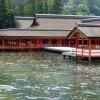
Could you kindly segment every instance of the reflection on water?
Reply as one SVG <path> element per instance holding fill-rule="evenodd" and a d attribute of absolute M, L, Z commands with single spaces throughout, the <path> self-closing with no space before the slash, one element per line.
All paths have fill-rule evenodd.
<path fill-rule="evenodd" d="M 26 52 L 20 53 L 16 52 L 18 53 L 0 53 L 0 100 L 100 100 L 100 86 L 99 71 L 97 70 L 100 70 L 99 65 L 94 67 L 94 66 L 81 65 L 77 64 L 74 62 L 64 61 L 61 55 L 62 54 L 39 52 Z M 98 71 L 98 73 L 95 73 L 95 71 Z"/>

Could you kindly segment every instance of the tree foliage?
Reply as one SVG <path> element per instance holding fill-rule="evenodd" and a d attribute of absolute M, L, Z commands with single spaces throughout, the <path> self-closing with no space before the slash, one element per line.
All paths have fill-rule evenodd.
<path fill-rule="evenodd" d="M 0 0 L 0 28 L 7 28 L 14 27 L 14 18 L 15 14 L 17 16 L 33 16 L 37 13 L 41 13 L 52 14 L 50 13 L 57 14 L 63 14 L 72 15 L 70 14 L 75 15 L 100 15 L 100 0 Z"/>
<path fill-rule="evenodd" d="M 65 5 L 62 12 L 65 14 L 71 14 L 78 15 L 76 14 L 81 15 L 100 15 L 100 0 L 67 0 L 67 2 L 66 7 Z"/>
<path fill-rule="evenodd" d="M 13 5 L 12 5 L 10 0 L 0 0 L 0 28 L 10 28 L 15 26 L 14 19 L 14 15 L 15 15 L 13 7 Z"/>
<path fill-rule="evenodd" d="M 36 13 L 44 13 L 51 14 L 49 13 L 60 14 L 71 14 L 78 15 L 76 14 L 81 15 L 100 15 L 100 0 L 20 0 L 19 6 L 17 8 L 17 15 L 22 15 L 31 16 L 35 14 Z M 65 4 L 66 2 L 66 6 Z"/>
<path fill-rule="evenodd" d="M 62 9 L 62 4 L 61 0 L 54 0 L 52 4 L 52 13 L 57 14 L 61 13 Z"/>

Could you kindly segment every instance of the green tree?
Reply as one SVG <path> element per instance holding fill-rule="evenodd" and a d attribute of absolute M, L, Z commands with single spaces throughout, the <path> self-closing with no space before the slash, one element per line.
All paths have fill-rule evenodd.
<path fill-rule="evenodd" d="M 63 8 L 63 13 L 67 14 L 78 15 L 89 15 L 90 14 L 90 10 L 88 6 L 87 0 L 82 0 L 84 1 L 80 0 L 69 0 L 67 4 L 68 5 Z"/>
<path fill-rule="evenodd" d="M 15 15 L 14 11 L 12 7 L 12 4 L 10 0 L 0 0 L 0 28 L 8 28 L 15 27 L 14 15 Z"/>
<path fill-rule="evenodd" d="M 49 13 L 49 11 L 48 0 L 44 0 L 43 5 L 43 13 L 47 13 L 45 14 Z"/>
<path fill-rule="evenodd" d="M 44 11 L 43 7 L 44 1 L 45 0 L 38 0 L 36 3 L 36 13 L 43 13 Z"/>
<path fill-rule="evenodd" d="M 37 2 L 36 4 L 37 0 L 29 0 L 29 5 L 31 8 L 31 15 L 37 14 L 36 13 L 37 7 L 36 9 Z"/>
<path fill-rule="evenodd" d="M 51 10 L 52 8 L 52 12 L 51 13 L 57 14 L 61 13 L 63 5 L 62 7 L 62 3 L 61 0 L 53 0 L 52 6 Z"/>
<path fill-rule="evenodd" d="M 4 12 L 7 12 L 5 2 L 5 0 L 0 0 L 0 28 L 3 28 L 4 26 L 4 19 L 5 15 Z"/>
<path fill-rule="evenodd" d="M 28 9 L 29 5 L 27 0 L 21 0 L 20 4 L 17 6 L 17 14 L 21 16 L 26 16 L 31 13 L 30 12 L 31 7 L 29 10 L 29 7 Z"/>
<path fill-rule="evenodd" d="M 96 15 L 100 15 L 100 0 L 94 0 L 96 1 L 92 0 L 87 0 L 89 9 L 90 9 L 90 13 Z"/>
<path fill-rule="evenodd" d="M 31 3 L 31 7 L 33 12 L 33 14 L 40 13 L 48 13 L 48 0 L 37 0 L 39 1 L 35 0 L 31 0 L 30 3 Z"/>

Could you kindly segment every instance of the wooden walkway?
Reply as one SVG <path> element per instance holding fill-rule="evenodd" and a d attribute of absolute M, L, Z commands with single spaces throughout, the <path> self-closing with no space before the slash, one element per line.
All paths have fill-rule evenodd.
<path fill-rule="evenodd" d="M 64 52 L 73 51 L 71 50 L 76 51 L 76 49 L 75 48 L 67 47 L 44 47 L 43 49 L 54 51 Z"/>
<path fill-rule="evenodd" d="M 45 47 L 44 49 L 49 50 L 50 51 L 51 50 L 51 51 L 59 51 L 59 52 L 62 52 L 62 54 L 63 56 L 72 56 L 72 57 L 86 57 L 87 58 L 91 57 L 91 58 L 100 58 L 100 50 L 99 49 L 98 50 L 91 50 L 90 52 L 88 49 L 77 49 L 72 47 Z M 91 53 L 90 53 L 91 52 Z M 91 55 L 90 55 L 91 54 Z"/>

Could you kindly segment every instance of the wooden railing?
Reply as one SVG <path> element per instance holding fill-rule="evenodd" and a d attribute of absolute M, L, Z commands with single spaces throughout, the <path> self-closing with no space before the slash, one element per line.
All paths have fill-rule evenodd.
<path fill-rule="evenodd" d="M 29 49 L 27 48 L 31 49 L 34 48 L 32 49 L 37 48 L 42 48 L 42 46 L 40 45 L 36 45 L 34 46 L 35 45 L 32 46 L 28 45 L 24 46 L 26 45 L 22 46 L 23 45 L 19 46 L 21 45 L 17 46 L 15 45 L 11 46 L 7 46 L 3 45 L 5 46 L 0 45 L 0 49 L 26 49 L 24 48 Z"/>
<path fill-rule="evenodd" d="M 92 49 L 90 52 L 89 49 L 82 49 L 78 48 L 77 50 L 76 48 L 76 54 L 82 56 L 89 56 L 89 55 L 93 57 L 100 57 L 100 49 Z"/>

